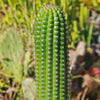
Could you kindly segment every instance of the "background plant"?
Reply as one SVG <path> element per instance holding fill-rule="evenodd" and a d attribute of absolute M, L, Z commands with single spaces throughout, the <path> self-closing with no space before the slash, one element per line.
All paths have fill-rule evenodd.
<path fill-rule="evenodd" d="M 20 60 L 24 53 L 23 43 L 21 37 L 19 35 L 21 34 L 17 33 L 19 32 L 13 29 L 9 29 L 1 36 L 0 43 L 0 60 L 4 68 L 4 73 L 9 74 L 10 72 L 13 78 L 14 76 L 14 79 L 18 82 L 20 82 L 22 79 L 22 74 L 23 66 L 21 65 L 22 63 Z"/>

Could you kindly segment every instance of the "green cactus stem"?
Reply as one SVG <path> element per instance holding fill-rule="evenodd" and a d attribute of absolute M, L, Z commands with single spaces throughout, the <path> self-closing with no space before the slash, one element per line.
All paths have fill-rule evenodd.
<path fill-rule="evenodd" d="M 43 7 L 42 7 L 38 13 L 36 18 L 35 29 L 35 35 L 34 33 L 35 41 L 35 46 L 36 64 L 36 74 L 37 92 L 37 100 L 69 100 L 69 92 L 68 88 L 69 82 L 69 74 L 68 57 L 68 40 L 66 30 L 65 18 L 63 12 L 59 7 L 52 5 L 47 5 Z"/>

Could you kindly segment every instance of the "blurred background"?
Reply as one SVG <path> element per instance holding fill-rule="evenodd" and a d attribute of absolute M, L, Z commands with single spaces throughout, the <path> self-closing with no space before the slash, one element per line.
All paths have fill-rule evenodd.
<path fill-rule="evenodd" d="M 36 98 L 36 90 L 35 71 L 35 67 L 34 46 L 34 25 L 36 15 L 39 9 L 44 5 L 48 4 L 52 4 L 57 5 L 62 8 L 65 14 L 65 17 L 67 21 L 67 32 L 68 32 L 70 36 L 69 41 L 69 47 L 70 67 L 72 80 L 71 86 L 71 90 L 72 100 L 100 100 L 100 0 L 0 0 L 0 100 L 35 100 Z"/>

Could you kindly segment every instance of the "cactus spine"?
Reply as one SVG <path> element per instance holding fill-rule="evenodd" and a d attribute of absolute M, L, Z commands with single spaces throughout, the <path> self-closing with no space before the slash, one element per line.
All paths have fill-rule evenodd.
<path fill-rule="evenodd" d="M 63 12 L 59 7 L 52 5 L 47 5 L 40 9 L 40 10 L 37 15 L 36 19 L 35 28 L 35 36 L 34 34 L 35 40 L 35 46 L 36 64 L 36 74 L 37 92 L 37 100 L 67 100 L 69 96 L 68 95 L 68 76 L 69 78 L 67 71 L 68 73 L 68 50 L 67 45 L 68 47 L 67 39 L 65 19 L 63 13 Z"/>

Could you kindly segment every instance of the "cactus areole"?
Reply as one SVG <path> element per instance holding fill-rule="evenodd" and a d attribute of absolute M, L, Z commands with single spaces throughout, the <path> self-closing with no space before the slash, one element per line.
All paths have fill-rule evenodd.
<path fill-rule="evenodd" d="M 52 5 L 47 5 L 43 7 L 42 7 L 38 13 L 36 18 L 35 27 L 35 31 L 34 35 L 35 39 L 35 47 L 36 65 L 36 76 L 37 94 L 36 96 L 37 100 L 70 100 L 69 88 L 69 76 L 68 72 L 69 68 L 68 63 L 68 39 L 66 31 L 66 27 L 65 20 L 63 13 L 63 12 L 59 7 Z"/>

